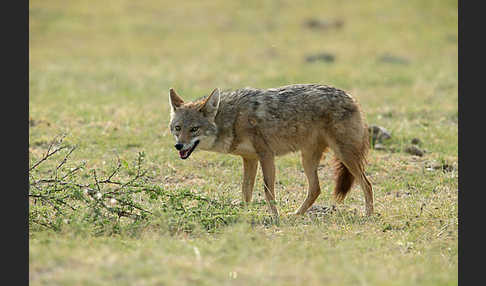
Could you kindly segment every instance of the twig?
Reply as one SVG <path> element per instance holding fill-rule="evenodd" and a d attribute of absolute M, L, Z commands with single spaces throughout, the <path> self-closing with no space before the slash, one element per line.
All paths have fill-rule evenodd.
<path fill-rule="evenodd" d="M 56 183 L 60 185 L 71 185 L 76 186 L 80 188 L 87 188 L 90 186 L 87 184 L 81 184 L 77 183 L 69 182 L 53 179 L 39 179 L 41 180 L 35 181 L 30 183 L 31 186 L 34 186 L 43 183 Z"/>
<path fill-rule="evenodd" d="M 73 175 L 75 173 L 79 170 L 81 169 L 85 166 L 84 162 L 83 164 L 79 165 L 78 166 L 71 170 L 63 176 L 60 180 L 63 180 L 69 176 Z"/>
<path fill-rule="evenodd" d="M 117 157 L 118 159 L 118 164 L 114 171 L 110 174 L 108 178 L 103 181 L 103 182 L 110 183 L 119 183 L 117 182 L 112 182 L 111 179 L 120 169 L 121 167 L 121 162 L 119 157 Z"/>
<path fill-rule="evenodd" d="M 93 170 L 94 179 L 97 187 L 98 191 L 101 192 L 101 188 L 100 188 L 96 173 L 96 170 Z"/>
<path fill-rule="evenodd" d="M 77 147 L 75 145 L 74 148 L 73 146 L 67 154 L 66 154 L 64 158 L 61 162 L 56 168 L 55 175 L 56 179 L 58 178 L 57 173 L 60 168 L 65 164 L 68 158 L 71 154 Z"/>
<path fill-rule="evenodd" d="M 28 170 L 30 171 L 37 167 L 37 166 L 56 153 L 61 150 L 67 148 L 67 146 L 63 146 L 59 148 L 54 150 L 52 153 L 47 153 L 36 163 Z"/>
<path fill-rule="evenodd" d="M 52 140 L 48 147 L 48 149 L 43 157 L 30 168 L 29 171 L 33 170 L 35 168 L 40 164 L 53 155 L 59 151 L 63 149 L 67 148 L 67 146 L 62 146 L 56 149 L 52 152 L 50 152 L 52 148 L 56 142 L 56 139 Z M 58 144 L 61 144 L 63 141 L 66 135 L 64 133 L 59 140 Z"/>

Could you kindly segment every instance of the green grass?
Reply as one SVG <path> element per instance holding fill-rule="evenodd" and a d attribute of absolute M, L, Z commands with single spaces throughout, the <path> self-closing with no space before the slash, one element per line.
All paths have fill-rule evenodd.
<path fill-rule="evenodd" d="M 91 170 L 95 170 L 100 177 L 108 174 L 118 158 L 129 165 L 118 177 L 124 180 L 133 176 L 132 163 L 143 150 L 147 178 L 141 186 L 161 192 L 151 200 L 137 193 L 131 199 L 153 213 L 136 224 L 125 223 L 101 233 L 96 222 L 84 220 L 82 212 L 70 212 L 66 222 L 44 205 L 44 211 L 59 223 L 60 228 L 54 231 L 31 222 L 29 234 L 30 284 L 35 285 L 426 285 L 458 285 L 458 124 L 458 94 L 457 1 L 231 1 L 69 1 L 29 1 L 29 117 L 29 151 L 31 164 L 42 158 L 53 138 L 64 132 L 67 146 L 77 146 L 65 167 L 70 168 L 82 161 L 86 161 L 85 172 L 75 180 L 92 184 Z M 363 192 L 356 186 L 337 210 L 321 218 L 288 216 L 304 199 L 307 185 L 298 153 L 277 158 L 277 202 L 282 217 L 279 225 L 271 224 L 263 199 L 261 173 L 258 172 L 253 204 L 248 208 L 240 207 L 241 159 L 235 156 L 196 151 L 189 160 L 179 160 L 167 127 L 169 118 L 168 89 L 173 86 L 184 98 L 193 99 L 206 94 L 216 87 L 231 89 L 249 86 L 263 88 L 310 82 L 332 85 L 350 92 L 360 103 L 368 122 L 391 130 L 392 138 L 384 144 L 389 151 L 370 150 L 367 172 L 374 186 L 376 216 L 365 218 Z M 205 225 L 218 211 L 209 207 L 199 210 L 189 199 L 185 214 L 165 205 L 185 192 L 197 194 L 221 204 L 221 215 L 234 218 L 226 224 Z M 322 193 L 315 204 L 330 206 L 333 185 L 329 154 L 319 169 Z M 344 24 L 340 29 L 309 29 L 304 22 L 312 18 L 331 21 L 342 20 Z M 34 175 L 49 177 L 64 155 L 60 154 L 39 166 Z M 403 151 L 413 138 L 419 138 L 426 155 L 418 158 Z M 334 54 L 334 62 L 305 62 L 306 56 L 322 52 Z M 404 63 L 384 62 L 379 59 L 386 55 L 402 59 Z M 30 199 L 30 210 L 39 210 L 39 205 Z M 439 170 L 440 165 L 452 165 L 452 171 Z M 113 226 L 109 220 L 103 225 Z"/>

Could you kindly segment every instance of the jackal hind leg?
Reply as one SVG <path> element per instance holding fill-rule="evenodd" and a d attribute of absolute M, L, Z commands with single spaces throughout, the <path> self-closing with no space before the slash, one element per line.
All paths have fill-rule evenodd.
<path fill-rule="evenodd" d="M 259 160 L 263 174 L 265 198 L 269 207 L 270 211 L 274 214 L 277 221 L 278 221 L 278 212 L 276 207 L 276 203 L 274 187 L 275 183 L 275 171 L 274 154 L 271 152 L 264 152 L 259 154 Z"/>
<path fill-rule="evenodd" d="M 300 207 L 293 214 L 301 215 L 305 213 L 312 205 L 321 193 L 318 177 L 317 170 L 320 161 L 323 153 L 327 147 L 320 146 L 316 146 L 313 148 L 306 148 L 301 150 L 301 155 L 302 163 L 304 170 L 308 183 L 308 188 L 307 195 L 304 201 Z"/>

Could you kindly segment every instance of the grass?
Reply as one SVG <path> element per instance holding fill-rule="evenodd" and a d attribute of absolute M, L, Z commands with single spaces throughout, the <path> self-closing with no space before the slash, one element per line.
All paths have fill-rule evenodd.
<path fill-rule="evenodd" d="M 86 220 L 82 211 L 67 212 L 69 220 L 30 199 L 31 218 L 41 211 L 60 226 L 56 231 L 31 222 L 29 234 L 29 280 L 33 285 L 250 285 L 458 285 L 458 280 L 458 124 L 458 94 L 457 1 L 405 1 L 388 0 L 363 2 L 337 1 L 184 1 L 176 4 L 168 1 L 71 1 L 29 1 L 29 150 L 31 165 L 43 156 L 53 138 L 65 132 L 65 146 L 77 146 L 62 170 L 69 170 L 84 160 L 84 169 L 73 180 L 93 186 L 93 169 L 101 179 L 110 173 L 118 158 L 126 164 L 117 179 L 126 181 L 135 174 L 132 165 L 143 150 L 146 178 L 130 188 L 157 191 L 152 200 L 143 192 L 127 197 L 152 213 L 136 223 L 123 222 L 116 229 L 112 220 L 102 221 L 109 231 L 99 232 L 99 220 Z M 285 215 L 297 208 L 304 198 L 307 185 L 298 153 L 277 158 L 277 204 L 282 215 L 279 225 L 272 224 L 263 200 L 261 172 L 257 176 L 253 203 L 248 209 L 240 206 L 241 159 L 234 156 L 196 151 L 189 160 L 179 160 L 167 127 L 169 118 L 168 89 L 173 86 L 184 98 L 193 99 L 208 93 L 214 88 L 231 89 L 247 86 L 267 88 L 290 83 L 323 83 L 347 90 L 360 102 L 368 123 L 383 126 L 391 132 L 392 138 L 384 143 L 386 150 L 370 150 L 367 172 L 374 186 L 376 216 L 365 217 L 363 192 L 356 186 L 337 210 L 320 217 L 306 216 L 299 218 Z M 319 169 L 322 192 L 315 205 L 330 206 L 333 185 L 329 154 Z M 36 168 L 35 177 L 49 177 L 64 155 L 60 152 Z M 309 28 L 304 23 L 310 19 L 344 22 L 341 28 Z M 426 153 L 422 158 L 403 152 L 413 138 L 419 138 Z M 305 57 L 320 53 L 333 54 L 334 62 L 307 62 Z M 199 196 L 214 201 L 220 208 L 199 208 L 191 200 Z M 226 224 L 207 224 L 218 212 L 225 218 L 234 217 Z M 173 205 L 184 204 L 185 212 L 178 212 Z"/>

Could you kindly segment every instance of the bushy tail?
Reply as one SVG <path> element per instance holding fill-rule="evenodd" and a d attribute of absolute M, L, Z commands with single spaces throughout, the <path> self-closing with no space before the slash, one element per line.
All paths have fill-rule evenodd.
<path fill-rule="evenodd" d="M 342 144 L 340 152 L 341 156 L 340 158 L 335 158 L 334 162 L 335 172 L 335 182 L 334 195 L 336 202 L 342 202 L 350 190 L 356 178 L 353 174 L 357 175 L 359 180 L 364 179 L 369 185 L 369 182 L 364 174 L 364 166 L 366 163 L 366 158 L 369 148 L 369 136 L 367 126 L 364 125 L 363 136 L 357 145 L 347 144 Z M 352 168 L 351 172 L 346 165 Z"/>
<path fill-rule="evenodd" d="M 335 182 L 334 195 L 336 202 L 341 202 L 343 201 L 353 185 L 354 181 L 354 177 L 346 167 L 343 163 L 335 159 Z"/>

